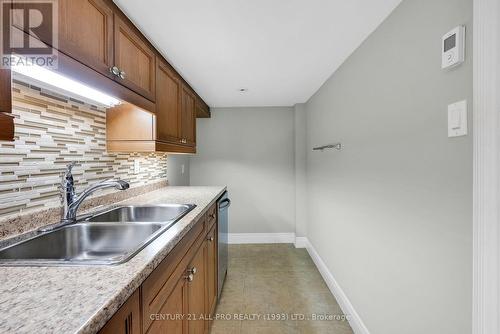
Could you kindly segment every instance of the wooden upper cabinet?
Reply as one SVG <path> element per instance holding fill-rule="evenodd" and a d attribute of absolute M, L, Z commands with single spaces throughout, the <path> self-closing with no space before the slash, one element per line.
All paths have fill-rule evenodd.
<path fill-rule="evenodd" d="M 14 139 L 14 122 L 13 118 L 9 115 L 12 111 L 12 101 L 11 78 L 11 71 L 7 69 L 0 69 L 0 140 L 13 141 Z"/>
<path fill-rule="evenodd" d="M 180 78 L 162 59 L 157 59 L 156 84 L 156 90 L 157 94 L 156 103 L 157 140 L 167 142 L 178 144 L 182 142 L 181 133 L 181 116 L 181 99 L 182 83 Z"/>
<path fill-rule="evenodd" d="M 107 76 L 112 77 L 109 70 L 113 65 L 114 60 L 113 55 L 113 10 L 102 0 L 58 0 L 59 12 L 59 49 L 64 53 L 99 72 Z"/>
<path fill-rule="evenodd" d="M 150 100 L 155 102 L 155 76 L 156 66 L 155 64 L 156 56 L 154 51 L 131 26 L 120 18 L 120 16 L 115 14 L 114 19 L 114 64 L 119 70 L 123 72 L 123 78 L 117 77 L 118 82 L 119 82 Z"/>
<path fill-rule="evenodd" d="M 12 113 L 12 75 L 10 69 L 0 69 L 0 112 Z"/>
<path fill-rule="evenodd" d="M 14 139 L 14 121 L 12 117 L 8 115 L 4 114 L 0 112 L 0 140 L 11 141 L 15 140 Z"/>
<path fill-rule="evenodd" d="M 182 90 L 181 103 L 181 137 L 183 138 L 184 144 L 188 146 L 195 147 L 196 145 L 196 115 L 195 106 L 196 98 L 193 92 L 188 87 L 184 85 Z"/>

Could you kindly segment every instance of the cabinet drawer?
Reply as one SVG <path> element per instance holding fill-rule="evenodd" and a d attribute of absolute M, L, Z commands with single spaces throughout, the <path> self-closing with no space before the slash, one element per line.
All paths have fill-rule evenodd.
<path fill-rule="evenodd" d="M 204 237 L 203 233 L 204 229 L 202 218 L 192 229 L 179 243 L 142 284 L 143 325 L 145 334 L 152 323 L 151 314 L 159 313 L 165 303 L 175 288 L 180 279 L 185 273 L 187 267 L 192 257 L 192 253 L 196 248 L 197 244 L 204 241 Z"/>

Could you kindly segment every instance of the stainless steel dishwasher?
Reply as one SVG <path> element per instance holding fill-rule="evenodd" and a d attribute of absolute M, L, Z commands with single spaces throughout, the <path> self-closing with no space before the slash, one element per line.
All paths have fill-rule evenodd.
<path fill-rule="evenodd" d="M 228 263 L 228 209 L 231 203 L 230 199 L 228 197 L 228 192 L 226 191 L 219 199 L 217 204 L 218 210 L 218 297 L 220 298 L 221 293 L 225 278 L 227 273 Z"/>

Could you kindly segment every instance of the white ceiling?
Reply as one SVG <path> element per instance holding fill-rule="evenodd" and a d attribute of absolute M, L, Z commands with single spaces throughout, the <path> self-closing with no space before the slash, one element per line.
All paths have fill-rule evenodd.
<path fill-rule="evenodd" d="M 306 102 L 342 63 L 402 0 L 184 0 L 180 1 L 168 0 L 113 0 L 119 6 L 211 107 L 248 106 L 291 106 L 297 103 Z M 248 88 L 247 93 L 239 93 L 238 88 Z"/>

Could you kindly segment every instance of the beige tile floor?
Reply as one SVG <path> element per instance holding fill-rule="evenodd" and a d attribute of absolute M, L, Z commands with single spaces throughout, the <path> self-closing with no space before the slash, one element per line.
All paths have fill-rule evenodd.
<path fill-rule="evenodd" d="M 296 249 L 290 244 L 253 244 L 251 245 L 229 245 L 229 263 L 228 274 L 219 304 L 216 310 L 216 319 L 213 324 L 211 334 L 245 334 L 249 333 L 262 334 L 304 334 L 315 333 L 348 334 L 353 333 L 347 321 L 335 319 L 331 320 L 314 320 L 310 319 L 314 315 L 328 315 L 341 317 L 343 313 L 305 249 Z M 256 318 L 239 320 L 234 318 L 235 314 Z M 272 320 L 273 315 L 284 314 L 285 320 Z M 301 321 L 300 315 L 309 318 Z"/>

